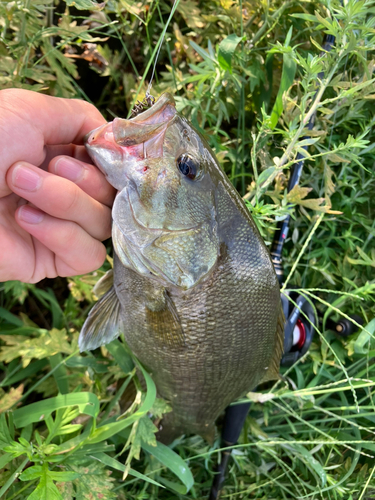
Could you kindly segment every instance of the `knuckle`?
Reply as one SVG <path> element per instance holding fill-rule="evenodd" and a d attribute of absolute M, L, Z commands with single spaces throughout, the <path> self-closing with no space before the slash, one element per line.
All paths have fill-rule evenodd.
<path fill-rule="evenodd" d="M 67 249 L 70 249 L 76 246 L 79 240 L 79 228 L 74 222 L 71 222 L 64 224 L 64 228 L 61 232 L 61 242 L 63 247 Z"/>
<path fill-rule="evenodd" d="M 108 211 L 103 219 L 103 223 L 101 229 L 101 241 L 108 239 L 111 235 L 112 220 L 111 213 L 112 212 Z"/>
<path fill-rule="evenodd" d="M 106 249 L 103 244 L 89 236 L 87 233 L 83 233 L 81 229 L 74 223 L 65 226 L 60 233 L 61 251 L 56 252 L 56 264 L 57 274 L 61 276 L 72 276 L 91 272 L 99 268 L 103 263 L 106 257 Z"/>
<path fill-rule="evenodd" d="M 110 237 L 111 233 L 111 211 L 105 206 L 101 205 L 100 207 L 96 206 L 91 212 L 85 220 L 80 222 L 81 227 L 85 229 L 91 236 L 97 240 L 101 241 L 105 240 Z"/>
<path fill-rule="evenodd" d="M 57 271 L 57 275 L 62 277 L 66 277 L 75 276 L 83 273 L 81 273 L 77 270 L 71 266 L 69 265 L 58 256 L 55 256 L 55 266 Z"/>
<path fill-rule="evenodd" d="M 60 201 L 60 210 L 63 215 L 67 215 L 75 212 L 79 213 L 79 210 L 81 202 L 81 196 L 80 196 L 83 192 L 77 187 L 73 184 L 68 183 L 67 186 L 69 186 L 64 193 Z"/>
<path fill-rule="evenodd" d="M 106 249 L 104 245 L 100 243 L 96 245 L 96 249 L 93 253 L 92 258 L 91 264 L 92 262 L 92 270 L 95 270 L 102 266 L 105 260 L 106 256 Z"/>
<path fill-rule="evenodd" d="M 79 228 L 74 222 L 64 221 L 63 223 L 59 223 L 55 226 L 51 226 L 49 230 L 45 235 L 43 239 L 45 245 L 49 248 L 53 249 L 54 253 L 61 254 L 69 254 L 71 251 L 71 249 L 76 247 L 79 240 Z"/>
<path fill-rule="evenodd" d="M 86 108 L 86 111 L 92 111 L 96 110 L 95 106 L 87 101 L 80 99 L 75 99 L 72 101 L 78 104 L 84 109 Z"/>
<path fill-rule="evenodd" d="M 80 108 L 83 113 L 86 117 L 91 117 L 96 119 L 100 119 L 100 118 L 104 120 L 101 114 L 96 107 L 92 104 L 86 101 L 78 99 L 74 99 L 76 100 L 73 100 Z"/>

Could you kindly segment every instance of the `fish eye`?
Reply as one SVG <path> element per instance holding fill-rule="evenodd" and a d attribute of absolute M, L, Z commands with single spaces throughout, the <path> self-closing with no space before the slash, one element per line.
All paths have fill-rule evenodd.
<path fill-rule="evenodd" d="M 192 180 L 194 180 L 196 177 L 199 170 L 199 162 L 195 159 L 194 159 L 189 155 L 185 153 L 184 153 L 177 158 L 176 162 L 180 172 L 185 176 Z"/>

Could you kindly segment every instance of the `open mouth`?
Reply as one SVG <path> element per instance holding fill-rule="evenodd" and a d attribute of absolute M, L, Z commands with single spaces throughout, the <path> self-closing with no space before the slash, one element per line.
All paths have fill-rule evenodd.
<path fill-rule="evenodd" d="M 170 122 L 176 114 L 175 102 L 171 94 L 167 93 L 162 95 L 154 105 L 149 109 L 129 120 L 117 118 L 113 121 L 112 129 L 115 142 L 119 145 L 125 147 L 141 144 L 157 136 L 165 130 Z"/>
<path fill-rule="evenodd" d="M 111 122 L 90 132 L 85 139 L 85 144 L 89 147 L 95 146 L 108 147 L 110 144 L 113 149 L 114 144 L 120 147 L 126 147 L 138 145 L 158 136 L 165 131 L 168 125 L 176 114 L 175 102 L 171 94 L 165 92 L 151 108 L 143 112 L 131 119 L 126 119 L 116 118 Z"/>

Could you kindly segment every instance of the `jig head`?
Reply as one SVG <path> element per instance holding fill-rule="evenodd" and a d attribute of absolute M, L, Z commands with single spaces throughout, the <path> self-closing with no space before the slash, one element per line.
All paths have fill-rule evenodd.
<path fill-rule="evenodd" d="M 132 118 L 133 118 L 145 110 L 150 108 L 154 105 L 156 100 L 154 96 L 153 96 L 147 91 L 143 100 L 142 101 L 138 100 L 136 102 L 131 112 L 131 114 Z"/>

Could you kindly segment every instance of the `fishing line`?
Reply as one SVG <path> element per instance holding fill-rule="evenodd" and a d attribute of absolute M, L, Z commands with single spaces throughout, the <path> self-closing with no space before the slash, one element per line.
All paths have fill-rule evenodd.
<path fill-rule="evenodd" d="M 164 32 L 161 39 L 160 38 L 160 43 L 158 44 L 157 51 L 154 61 L 153 66 L 151 77 L 146 91 L 146 96 L 151 94 L 150 93 L 150 92 L 155 73 L 157 61 L 158 61 L 161 48 L 165 38 L 165 30 Z M 172 8 L 173 10 L 174 4 L 175 4 L 177 0 L 175 0 L 173 5 Z M 167 24 L 168 27 L 169 22 L 169 18 Z"/>
<path fill-rule="evenodd" d="M 131 111 L 129 112 L 133 117 L 135 116 L 146 108 L 152 106 L 155 101 L 153 97 L 150 93 L 158 59 L 160 53 L 161 47 L 165 38 L 166 32 L 170 23 L 179 4 L 180 0 L 174 0 L 171 11 L 165 26 L 160 37 L 152 53 L 149 61 L 146 67 L 141 81 L 138 87 Z M 152 63 L 154 63 L 150 80 L 146 91 L 145 98 L 142 102 L 138 100 L 138 96 L 141 89 L 144 83 Z"/>
<path fill-rule="evenodd" d="M 159 56 L 161 48 L 165 38 L 166 32 L 167 29 L 173 17 L 175 11 L 178 5 L 180 0 L 174 0 L 169 18 L 168 19 L 165 27 L 162 33 L 162 35 L 157 44 L 152 55 L 151 61 L 152 59 L 156 49 L 157 50 L 156 55 L 155 59 L 154 57 L 154 62 L 151 77 L 146 92 L 146 96 L 150 95 L 150 92 L 156 68 L 156 66 Z"/>

